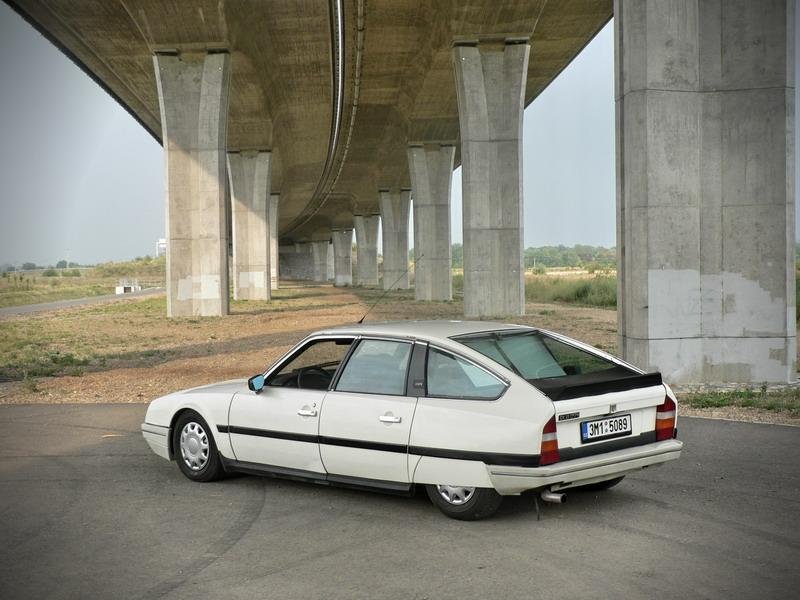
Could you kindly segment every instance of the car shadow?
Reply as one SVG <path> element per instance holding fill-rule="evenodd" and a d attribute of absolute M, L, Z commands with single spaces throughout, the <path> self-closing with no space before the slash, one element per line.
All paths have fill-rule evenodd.
<path fill-rule="evenodd" d="M 263 477 L 231 472 L 226 478 L 233 486 L 240 480 L 242 485 L 250 485 L 253 480 L 262 480 L 264 485 L 276 487 L 272 491 L 276 493 L 285 492 L 288 505 L 299 495 L 308 494 L 320 495 L 337 510 L 352 508 L 353 503 L 369 503 L 369 510 L 418 519 L 427 514 L 437 518 L 445 518 L 431 503 L 423 485 L 416 485 L 409 495 L 399 495 L 335 485 L 306 482 L 267 476 Z M 497 521 L 545 520 L 555 518 L 571 518 L 578 519 L 602 512 L 617 513 L 620 506 L 633 500 L 631 495 L 621 490 L 596 491 L 575 489 L 568 492 L 567 501 L 561 504 L 547 503 L 540 499 L 537 491 L 528 491 L 516 496 L 506 496 L 498 511 L 488 520 Z"/>

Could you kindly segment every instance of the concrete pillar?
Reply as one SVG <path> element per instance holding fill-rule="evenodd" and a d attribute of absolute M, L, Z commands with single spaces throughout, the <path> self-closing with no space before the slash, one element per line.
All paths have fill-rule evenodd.
<path fill-rule="evenodd" d="M 328 269 L 330 249 L 330 242 L 327 240 L 311 242 L 313 262 L 313 277 L 314 281 L 323 282 L 327 282 L 329 278 L 328 275 Z"/>
<path fill-rule="evenodd" d="M 278 216 L 280 194 L 270 194 L 269 212 L 268 214 L 269 220 L 270 272 L 271 290 L 275 290 L 279 289 L 279 275 Z"/>
<path fill-rule="evenodd" d="M 335 277 L 334 252 L 333 253 L 332 240 L 329 244 L 327 255 L 326 281 L 334 281 Z"/>
<path fill-rule="evenodd" d="M 402 190 L 398 192 L 391 192 L 383 189 L 379 194 L 381 218 L 383 253 L 383 289 L 408 289 L 409 285 L 408 268 L 408 231 L 410 196 L 410 190 Z"/>
<path fill-rule="evenodd" d="M 352 273 L 352 247 L 353 229 L 346 229 L 344 230 L 337 230 L 332 232 L 334 263 L 334 284 L 336 287 L 349 286 L 353 284 Z"/>
<path fill-rule="evenodd" d="M 452 300 L 452 270 L 450 223 L 450 196 L 455 146 L 409 146 L 408 157 L 413 193 L 414 227 L 415 275 L 415 300 Z"/>
<path fill-rule="evenodd" d="M 616 67 L 619 346 L 626 359 L 648 370 L 660 370 L 669 382 L 787 382 L 796 378 L 794 148 L 794 1 L 776 0 L 770 2 L 686 0 L 663 2 L 616 2 L 615 7 Z"/>
<path fill-rule="evenodd" d="M 454 47 L 454 60 L 461 140 L 463 206 L 464 310 L 467 317 L 486 317 L 524 314 L 522 154 L 521 140 L 525 87 L 530 46 L 527 42 Z"/>
<path fill-rule="evenodd" d="M 270 152 L 231 152 L 227 155 L 232 207 L 233 269 L 233 297 L 237 300 L 271 300 L 270 229 L 268 204 L 270 193 Z"/>
<path fill-rule="evenodd" d="M 354 222 L 356 237 L 357 260 L 355 285 L 374 287 L 378 285 L 377 239 L 378 235 L 379 215 L 364 216 L 360 215 L 354 215 Z"/>
<path fill-rule="evenodd" d="M 156 54 L 153 59 L 161 114 L 162 134 L 165 159 L 167 254 L 167 316 L 211 316 L 228 314 L 229 307 L 227 252 L 227 195 L 225 158 L 230 70 L 230 59 L 227 53 L 199 54 Z"/>

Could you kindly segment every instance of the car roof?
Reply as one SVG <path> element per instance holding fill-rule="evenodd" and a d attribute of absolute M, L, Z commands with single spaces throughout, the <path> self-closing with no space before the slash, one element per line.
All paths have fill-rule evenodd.
<path fill-rule="evenodd" d="M 382 322 L 373 322 L 362 324 L 345 325 L 318 331 L 316 334 L 331 334 L 380 335 L 396 337 L 404 337 L 427 340 L 443 340 L 459 335 L 479 333 L 483 332 L 516 330 L 523 331 L 530 331 L 534 329 L 525 325 L 508 324 L 486 321 L 432 320 L 408 320 L 404 321 Z"/>

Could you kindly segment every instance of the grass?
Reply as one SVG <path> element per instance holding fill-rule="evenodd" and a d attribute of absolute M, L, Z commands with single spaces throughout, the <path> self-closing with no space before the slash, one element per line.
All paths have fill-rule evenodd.
<path fill-rule="evenodd" d="M 143 328 L 149 329 L 159 322 L 169 322 L 165 317 L 166 305 L 165 298 L 146 298 L 140 301 L 109 304 L 86 307 L 79 313 L 65 313 L 54 319 L 45 315 L 24 319 L 0 321 L 0 381 L 27 381 L 34 377 L 70 375 L 79 376 L 88 371 L 105 368 L 110 361 L 118 360 L 131 350 L 132 334 Z M 105 323 L 104 331 L 98 331 L 95 327 L 96 323 Z M 146 350 L 148 339 L 139 342 L 143 347 L 134 350 Z"/>
<path fill-rule="evenodd" d="M 617 308 L 617 278 L 615 274 L 597 273 L 584 276 L 566 277 L 546 274 L 544 270 L 529 272 L 525 274 L 525 298 L 527 302 L 535 302 L 546 303 L 555 302 L 610 309 Z M 453 275 L 453 287 L 454 295 L 463 296 L 463 273 L 458 269 Z M 800 267 L 796 274 L 796 295 L 800 298 Z M 796 321 L 800 325 L 800 311 L 796 311 Z"/>
<path fill-rule="evenodd" d="M 549 303 L 554 302 L 573 304 L 582 306 L 612 309 L 616 308 L 617 298 L 617 280 L 615 275 L 597 274 L 593 275 L 565 277 L 543 274 L 525 273 L 525 298 L 527 302 Z M 453 275 L 453 288 L 454 296 L 463 297 L 463 274 L 456 271 Z"/>
<path fill-rule="evenodd" d="M 6 288 L 0 285 L 0 308 L 81 298 L 110 294 L 114 291 L 113 285 L 94 282 L 75 285 L 75 281 L 57 281 L 58 285 L 54 286 L 35 286 L 28 289 L 22 289 Z"/>
<path fill-rule="evenodd" d="M 684 405 L 696 408 L 709 408 L 732 407 L 753 408 L 776 412 L 785 412 L 792 416 L 800 416 L 800 388 L 790 388 L 775 390 L 768 390 L 765 384 L 759 390 L 748 387 L 730 391 L 712 391 L 681 394 L 681 401 Z"/>
<path fill-rule="evenodd" d="M 112 294 L 120 278 L 136 278 L 144 286 L 163 286 L 165 279 L 165 258 L 155 259 L 146 258 L 127 262 L 101 264 L 93 268 L 64 270 L 48 269 L 43 271 L 20 273 L 5 273 L 0 279 L 0 308 Z"/>
<path fill-rule="evenodd" d="M 129 302 L 106 303 L 81 308 L 79 312 L 66 312 L 53 319 L 43 315 L 17 320 L 0 321 L 0 381 L 21 381 L 34 386 L 33 378 L 60 376 L 81 376 L 86 373 L 132 365 L 143 366 L 159 364 L 190 351 L 180 347 L 187 346 L 196 348 L 213 343 L 229 335 L 236 326 L 236 320 L 220 317 L 198 318 L 191 317 L 168 319 L 166 315 L 166 297 L 156 296 Z M 274 313 L 302 314 L 307 311 L 336 311 L 355 304 L 358 298 L 339 298 L 312 288 L 307 295 L 296 289 L 283 289 L 273 292 L 273 301 L 231 301 L 231 315 L 254 319 Z M 384 293 L 380 290 L 348 290 L 345 295 L 356 291 L 370 305 Z M 413 291 L 390 292 L 395 302 L 399 297 L 413 301 Z"/>
<path fill-rule="evenodd" d="M 615 308 L 617 303 L 617 280 L 615 275 L 595 275 L 587 277 L 563 277 L 543 275 L 527 275 L 525 282 L 525 293 L 526 301 L 533 302 L 559 302 L 603 308 Z"/>
<path fill-rule="evenodd" d="M 68 333 L 59 327 L 51 327 L 55 323 L 46 319 L 28 321 L 0 322 L 0 381 L 17 380 L 28 380 L 35 377 L 62 375 L 82 375 L 96 357 L 94 344 L 81 344 L 79 332 Z"/>
<path fill-rule="evenodd" d="M 18 351 L 11 354 L 14 358 L 14 363 L 0 364 L 0 381 L 7 380 L 23 380 L 27 381 L 34 377 L 61 375 L 67 375 L 80 376 L 84 374 L 86 366 L 90 364 L 92 358 L 85 356 L 78 356 L 69 352 L 63 353 L 59 351 L 50 351 L 37 344 L 33 343 L 25 345 Z"/>
<path fill-rule="evenodd" d="M 28 304 L 88 297 L 113 293 L 119 278 L 139 278 L 144 283 L 152 285 L 164 285 L 165 271 L 165 261 L 163 257 L 156 259 L 146 258 L 125 262 L 103 264 L 83 271 L 78 278 L 69 270 L 66 278 L 59 272 L 57 277 L 46 277 L 41 274 L 16 275 L 10 274 L 0 280 L 0 308 Z M 617 306 L 617 275 L 600 273 L 574 277 L 567 277 L 528 272 L 525 276 L 525 297 L 527 302 L 547 303 L 552 302 L 611 309 Z M 453 292 L 456 299 L 463 297 L 463 270 L 455 269 L 453 273 Z M 299 294 L 288 294 L 284 297 L 278 296 L 277 300 L 287 301 L 322 294 L 304 290 Z M 263 308 L 267 311 L 283 311 L 287 306 L 274 303 Z M 797 294 L 800 298 L 800 269 L 796 281 Z M 800 311 L 796 312 L 796 319 L 800 324 Z"/>
<path fill-rule="evenodd" d="M 165 277 L 166 261 L 166 256 L 156 258 L 144 257 L 130 261 L 105 263 L 95 266 L 91 271 L 92 276 L 102 278 L 135 278 L 160 279 L 163 281 Z"/>

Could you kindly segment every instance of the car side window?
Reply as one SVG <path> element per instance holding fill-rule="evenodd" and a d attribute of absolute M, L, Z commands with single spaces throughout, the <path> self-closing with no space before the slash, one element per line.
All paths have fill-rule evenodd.
<path fill-rule="evenodd" d="M 429 397 L 443 397 L 461 399 L 481 399 L 492 400 L 498 398 L 506 388 L 505 384 L 490 373 L 466 360 L 435 348 L 430 348 L 428 355 L 427 368 L 427 388 Z"/>
<path fill-rule="evenodd" d="M 266 386 L 322 390 L 327 390 L 341 362 L 346 355 L 353 340 L 348 338 L 342 339 L 330 339 L 312 340 L 302 348 L 276 371 L 271 374 L 266 383 Z"/>
<path fill-rule="evenodd" d="M 412 343 L 399 341 L 362 339 L 358 344 L 344 367 L 336 387 L 336 391 L 368 393 L 391 395 L 405 395 L 406 377 L 409 359 L 412 347 Z"/>

